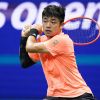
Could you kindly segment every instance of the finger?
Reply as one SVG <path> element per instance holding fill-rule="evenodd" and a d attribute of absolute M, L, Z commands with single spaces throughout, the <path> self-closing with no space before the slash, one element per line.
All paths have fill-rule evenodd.
<path fill-rule="evenodd" d="M 26 25 L 24 26 L 22 31 L 25 32 L 26 31 L 30 31 L 31 27 L 31 25 Z"/>

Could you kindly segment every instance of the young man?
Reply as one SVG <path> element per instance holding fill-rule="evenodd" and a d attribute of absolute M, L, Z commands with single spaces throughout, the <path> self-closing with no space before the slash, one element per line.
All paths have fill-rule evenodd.
<path fill-rule="evenodd" d="M 62 32 L 62 28 L 64 20 L 65 14 L 65 10 L 63 7 L 52 5 L 50 5 L 45 8 L 44 9 L 42 13 L 42 26 L 38 24 L 30 25 L 25 26 L 23 30 L 22 29 L 20 48 L 20 59 L 22 66 L 22 67 L 26 68 L 30 66 L 40 60 L 42 64 L 43 69 L 48 85 L 47 95 L 46 100 L 95 100 L 92 93 L 90 89 L 86 84 L 84 80 L 78 70 L 75 58 L 74 52 L 74 48 L 72 40 L 70 39 L 68 35 L 67 35 Z M 37 37 L 38 34 L 41 34 L 42 30 L 43 31 L 45 35 L 43 35 L 38 38 Z"/>

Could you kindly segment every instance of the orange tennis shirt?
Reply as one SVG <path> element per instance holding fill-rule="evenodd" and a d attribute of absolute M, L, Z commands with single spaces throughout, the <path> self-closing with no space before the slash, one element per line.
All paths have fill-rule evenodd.
<path fill-rule="evenodd" d="M 62 33 L 59 33 L 61 34 L 55 36 L 52 38 L 48 40 L 49 39 L 45 36 L 41 36 L 40 41 L 43 42 L 45 41 L 45 45 L 48 50 L 51 53 L 39 53 L 38 55 L 36 54 L 29 54 L 31 58 L 36 59 L 40 59 L 44 72 L 48 85 L 47 96 L 64 97 L 76 97 L 81 95 L 86 92 L 88 93 L 92 93 L 90 89 L 85 82 L 80 73 L 78 70 L 74 53 L 74 49 L 72 40 L 69 37 L 69 36 Z M 55 42 L 58 41 L 58 43 Z"/>

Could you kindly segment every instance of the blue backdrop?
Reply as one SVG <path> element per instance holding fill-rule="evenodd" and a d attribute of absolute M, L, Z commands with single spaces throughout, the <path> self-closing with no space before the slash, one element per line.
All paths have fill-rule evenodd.
<path fill-rule="evenodd" d="M 20 40 L 21 30 L 24 24 L 31 23 L 29 24 L 36 23 L 41 23 L 41 13 L 44 7 L 48 5 L 49 4 L 54 4 L 59 5 L 59 4 L 63 5 L 66 9 L 66 19 L 73 17 L 80 16 L 82 15 L 87 16 L 91 18 L 95 15 L 99 23 L 100 23 L 100 4 L 99 0 L 81 0 L 77 1 L 69 0 L 54 0 L 56 1 L 50 0 L 1 0 L 0 3 L 0 100 L 5 98 L 6 99 L 13 98 L 13 99 L 17 98 L 22 99 L 27 99 L 38 98 L 42 99 L 46 95 L 47 85 L 43 71 L 40 62 L 39 62 L 33 66 L 27 69 L 22 69 L 20 65 L 19 58 L 19 46 Z M 75 52 L 77 60 L 78 67 L 83 77 L 84 78 L 98 100 L 100 100 L 100 77 L 99 79 L 100 71 L 100 40 L 99 38 L 96 42 L 90 45 L 82 47 L 78 46 L 75 46 Z"/>

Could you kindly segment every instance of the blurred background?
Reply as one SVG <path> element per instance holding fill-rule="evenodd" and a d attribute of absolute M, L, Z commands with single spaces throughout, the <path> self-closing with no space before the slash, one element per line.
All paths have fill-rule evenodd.
<path fill-rule="evenodd" d="M 0 0 L 0 100 L 7 99 L 8 100 L 15 99 L 19 99 L 23 100 L 28 99 L 40 100 L 44 97 L 46 96 L 47 85 L 43 71 L 40 62 L 26 69 L 21 68 L 19 58 L 19 50 L 20 38 L 22 27 L 26 24 L 41 23 L 41 15 L 44 7 L 45 7 L 49 4 L 61 5 L 65 7 L 66 9 L 66 14 L 65 18 L 66 20 L 73 17 L 82 16 L 86 16 L 92 18 L 95 16 L 97 19 L 98 23 L 100 23 L 100 1 L 98 0 L 79 0 L 75 1 L 71 0 L 54 0 L 56 1 L 50 0 Z M 80 72 L 87 83 L 90 87 L 97 99 L 98 100 L 100 100 L 100 49 L 100 40 L 99 38 L 96 42 L 90 45 L 86 46 L 75 46 L 75 51 L 78 67 Z"/>

